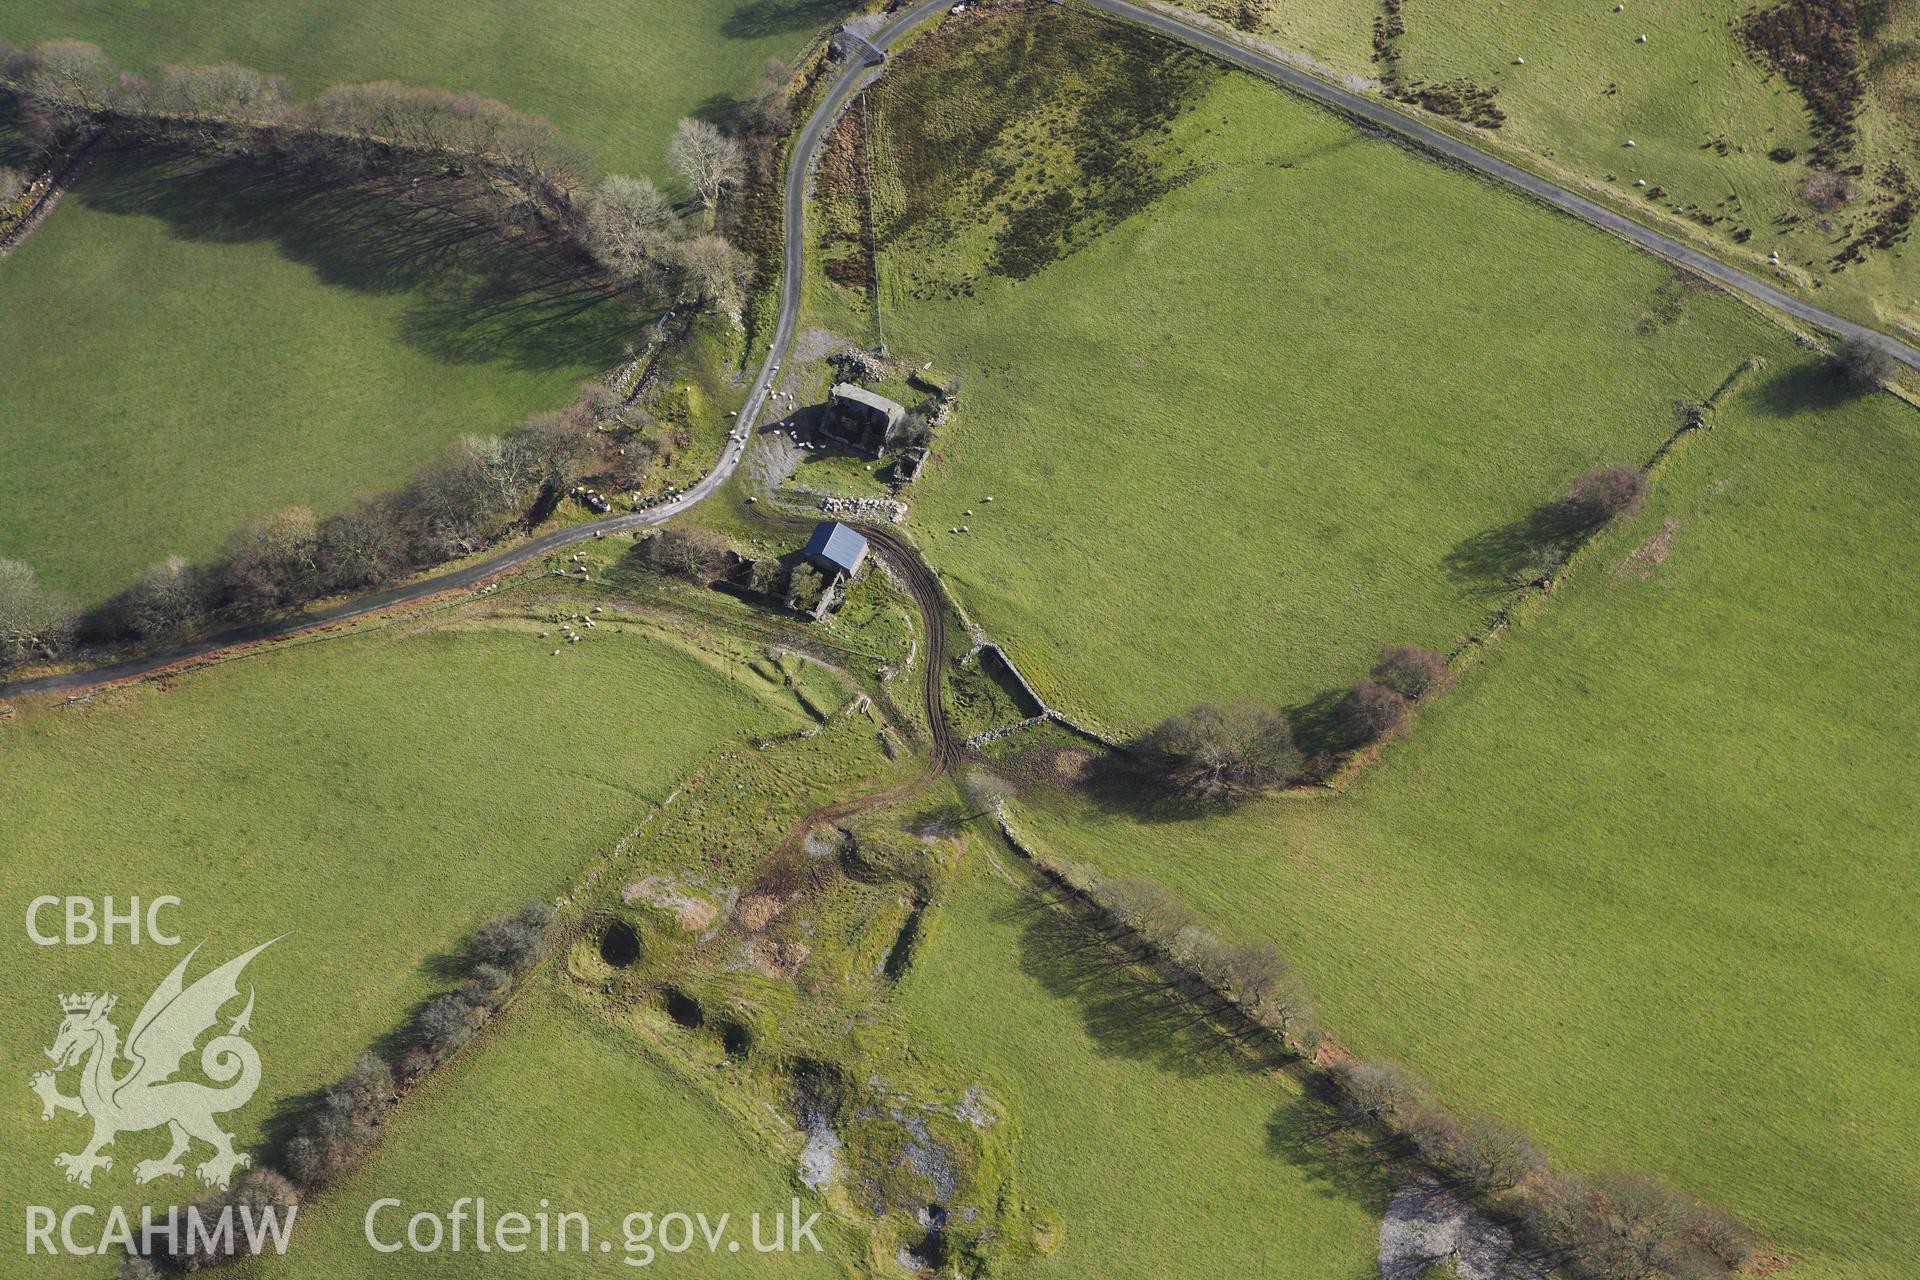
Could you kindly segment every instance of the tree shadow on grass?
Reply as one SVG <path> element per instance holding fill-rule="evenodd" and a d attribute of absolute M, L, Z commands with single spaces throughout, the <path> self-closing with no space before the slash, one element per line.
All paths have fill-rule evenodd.
<path fill-rule="evenodd" d="M 748 40 L 819 28 L 849 12 L 854 6 L 846 0 L 749 0 L 730 13 L 721 24 L 721 34 L 732 39 Z"/>
<path fill-rule="evenodd" d="M 1233 1072 L 1269 1073 L 1290 1064 L 1288 1058 L 1264 1058 L 1219 1033 L 1168 984 L 1126 963 L 1110 943 L 1037 896 L 1023 893 L 999 914 L 1020 927 L 1020 964 L 1050 993 L 1073 1003 L 1101 1053 L 1141 1061 L 1184 1078 L 1214 1077 Z M 1349 1198 L 1375 1211 L 1384 1207 L 1397 1169 L 1392 1153 L 1352 1133 L 1310 1081 L 1301 1093 L 1284 1092 L 1276 1080 L 1275 1092 L 1282 1095 L 1265 1128 L 1268 1154 L 1305 1170 L 1312 1185 L 1328 1198 Z"/>
<path fill-rule="evenodd" d="M 689 115 L 694 118 L 732 132 L 746 110 L 752 100 L 723 92 L 717 92 L 709 95 L 694 106 Z"/>
<path fill-rule="evenodd" d="M 115 155 L 76 188 L 74 196 L 91 208 L 114 215 L 159 218 L 182 240 L 232 244 L 271 242 L 283 257 L 309 268 L 322 284 L 374 295 L 407 297 L 397 330 L 402 342 L 445 364 L 499 363 L 523 372 L 612 363 L 634 327 L 630 309 L 490 234 L 430 208 L 403 203 L 376 192 L 243 163 Z"/>
<path fill-rule="evenodd" d="M 1557 503 L 1543 504 L 1515 520 L 1473 535 L 1456 544 L 1443 558 L 1443 565 L 1469 596 L 1500 596 L 1514 589 L 1514 579 L 1540 560 L 1543 551 L 1563 550 L 1584 531 L 1578 521 L 1569 517 Z"/>
<path fill-rule="evenodd" d="M 1763 410 L 1775 416 L 1788 417 L 1805 412 L 1836 409 L 1863 394 L 1847 386 L 1842 378 L 1821 362 L 1804 361 L 1771 370 L 1751 393 Z"/>
<path fill-rule="evenodd" d="M 1312 1183 L 1327 1197 L 1351 1199 L 1376 1212 L 1384 1212 L 1394 1184 L 1403 1172 L 1403 1161 L 1393 1152 L 1342 1123 L 1329 1100 L 1311 1085 L 1276 1108 L 1266 1127 L 1268 1152 L 1304 1170 Z"/>
<path fill-rule="evenodd" d="M 1020 927 L 1019 960 L 1023 971 L 1036 979 L 1048 993 L 1071 1003 L 1098 1050 L 1103 1054 L 1147 1062 L 1161 1070 L 1184 1077 L 1202 1077 L 1227 1072 L 1256 1070 L 1274 1065 L 1215 1031 L 1195 1002 L 1184 998 L 1171 982 L 1128 961 L 1115 944 L 1034 894 L 1024 894 L 1002 910 L 1002 918 Z"/>

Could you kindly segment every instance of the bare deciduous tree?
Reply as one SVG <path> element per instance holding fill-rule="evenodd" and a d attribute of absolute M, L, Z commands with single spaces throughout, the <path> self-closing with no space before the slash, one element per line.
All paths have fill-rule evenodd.
<path fill-rule="evenodd" d="M 1400 1064 L 1389 1061 L 1348 1061 L 1337 1064 L 1331 1072 L 1340 1091 L 1342 1114 L 1352 1123 L 1375 1123 L 1391 1125 L 1433 1102 L 1432 1090 L 1424 1080 Z"/>
<path fill-rule="evenodd" d="M 0 166 L 0 208 L 5 208 L 21 198 L 28 186 L 28 177 L 22 170 L 7 166 Z"/>
<path fill-rule="evenodd" d="M 722 189 L 739 178 L 742 168 L 743 156 L 739 144 L 711 124 L 690 118 L 681 120 L 669 147 L 668 160 L 687 183 L 690 190 L 703 206 L 710 208 L 715 204 Z"/>
<path fill-rule="evenodd" d="M 1364 746 L 1390 738 L 1404 728 L 1410 716 L 1406 699 L 1395 690 L 1370 680 L 1364 680 L 1356 683 L 1336 707 L 1336 717 L 1348 743 L 1354 746 Z"/>
<path fill-rule="evenodd" d="M 320 526 L 316 556 L 320 583 L 325 591 L 345 591 L 377 586 L 393 580 L 407 568 L 406 540 L 390 503 L 368 498 L 326 519 Z"/>
<path fill-rule="evenodd" d="M 1494 1117 L 1478 1116 L 1457 1119 L 1438 1106 L 1426 1106 L 1405 1119 L 1404 1130 L 1428 1162 L 1439 1171 L 1483 1195 L 1506 1191 L 1546 1166 L 1545 1157 L 1522 1130 Z"/>
<path fill-rule="evenodd" d="M 295 507 L 247 522 L 230 538 L 223 554 L 220 577 L 231 602 L 253 610 L 273 610 L 307 597 L 316 579 L 317 523 L 311 509 Z"/>
<path fill-rule="evenodd" d="M 1158 945 L 1169 946 L 1187 929 L 1195 926 L 1197 921 L 1192 911 L 1164 886 L 1152 880 L 1137 876 L 1106 881 L 1099 891 L 1099 904 L 1122 924 Z"/>
<path fill-rule="evenodd" d="M 973 770 L 966 776 L 963 786 L 969 802 L 977 813 L 997 813 L 1005 804 L 1017 795 L 1017 787 L 1008 780 L 982 770 Z"/>
<path fill-rule="evenodd" d="M 133 637 L 140 639 L 155 639 L 186 631 L 198 625 L 203 618 L 206 606 L 205 586 L 196 570 L 182 557 L 174 556 L 151 568 L 116 598 L 109 610 L 117 625 Z"/>
<path fill-rule="evenodd" d="M 288 109 L 285 80 L 241 66 L 222 64 L 218 65 L 162 66 L 150 92 L 151 108 L 190 117 L 267 122 L 280 119 Z"/>
<path fill-rule="evenodd" d="M 747 256 L 722 237 L 709 234 L 687 240 L 679 248 L 680 263 L 688 284 L 697 291 L 701 298 L 725 311 L 738 311 L 751 275 L 752 263 Z"/>
<path fill-rule="evenodd" d="M 115 83 L 113 66 L 98 46 L 80 40 L 58 39 L 35 44 L 27 51 L 20 77 L 39 108 L 69 127 L 79 125 L 109 104 Z"/>
<path fill-rule="evenodd" d="M 1416 645 L 1395 645 L 1383 649 L 1371 673 L 1375 681 L 1412 701 L 1431 694 L 1443 692 L 1453 684 L 1455 678 L 1444 657 L 1435 651 Z"/>
<path fill-rule="evenodd" d="M 1167 792 L 1197 800 L 1228 801 L 1243 799 L 1290 779 L 1303 763 L 1284 716 L 1270 709 L 1249 705 L 1221 707 L 1204 704 L 1161 722 L 1132 744 L 1141 766 Z"/>
<path fill-rule="evenodd" d="M 1597 527 L 1637 509 L 1645 497 L 1646 477 L 1638 468 L 1623 465 L 1595 467 L 1578 478 L 1559 502 L 1560 511 L 1571 522 L 1582 527 Z"/>
<path fill-rule="evenodd" d="M 0 559 L 0 665 L 10 665 L 36 658 L 55 658 L 71 644 L 74 628 L 74 614 L 62 599 L 42 586 L 30 565 L 18 560 Z"/>
<path fill-rule="evenodd" d="M 1862 393 L 1878 390 L 1892 379 L 1898 370 L 1898 363 L 1878 345 L 1865 337 L 1848 337 L 1837 344 L 1832 357 L 1832 368 L 1849 388 Z"/>
<path fill-rule="evenodd" d="M 636 281 L 658 276 L 670 264 L 672 247 L 680 231 L 679 220 L 666 196 L 648 179 L 611 174 L 597 183 L 587 201 L 582 237 L 589 252 L 609 273 L 624 281 Z"/>
<path fill-rule="evenodd" d="M 640 554 L 648 567 L 697 581 L 707 581 L 724 564 L 729 545 L 725 537 L 712 529 L 696 525 L 680 525 L 661 530 L 640 544 Z"/>

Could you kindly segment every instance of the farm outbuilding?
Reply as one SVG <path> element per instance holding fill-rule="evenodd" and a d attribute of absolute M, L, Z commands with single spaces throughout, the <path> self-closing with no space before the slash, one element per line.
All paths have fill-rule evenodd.
<path fill-rule="evenodd" d="M 831 578 L 838 576 L 852 577 L 862 565 L 868 552 L 868 543 L 865 537 L 847 525 L 833 521 L 822 521 L 816 525 L 803 551 L 806 560 Z"/>
<path fill-rule="evenodd" d="M 897 402 L 855 384 L 842 382 L 831 387 L 828 413 L 830 429 L 870 449 L 881 450 L 905 417 L 907 411 Z"/>

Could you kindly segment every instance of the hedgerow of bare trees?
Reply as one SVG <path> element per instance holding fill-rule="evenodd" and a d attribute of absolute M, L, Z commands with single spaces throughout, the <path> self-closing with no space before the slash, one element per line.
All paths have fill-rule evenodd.
<path fill-rule="evenodd" d="M 1552 1169 L 1545 1156 L 1522 1130 L 1494 1116 L 1457 1116 L 1443 1107 L 1426 1081 L 1394 1062 L 1348 1060 L 1336 1064 L 1328 1074 L 1347 1124 L 1406 1141 L 1432 1171 L 1452 1185 L 1502 1208 L 1518 1220 L 1530 1242 L 1576 1280 L 1699 1280 L 1726 1274 L 1750 1261 L 1755 1247 L 1751 1234 L 1733 1215 L 1696 1201 L 1652 1179 L 1614 1173 L 1591 1177 Z"/>
<path fill-rule="evenodd" d="M 194 632 L 219 619 L 248 618 L 296 606 L 321 595 L 375 588 L 422 567 L 481 548 L 512 520 L 525 516 L 544 494 L 564 494 L 591 446 L 599 414 L 607 409 L 606 388 L 596 383 L 566 412 L 535 414 L 502 436 L 465 436 L 395 493 L 364 497 L 323 521 L 299 506 L 249 520 L 233 533 L 214 562 L 200 567 L 174 556 L 154 566 L 102 605 L 77 618 L 60 598 L 40 587 L 29 565 L 0 560 L 0 667 L 59 657 L 79 638 L 94 644 L 161 641 Z"/>
<path fill-rule="evenodd" d="M 1617 1175 L 1590 1177 L 1556 1170 L 1524 1131 L 1495 1116 L 1457 1115 L 1445 1108 L 1428 1082 L 1397 1062 L 1354 1060 L 1328 1041 L 1316 1024 L 1306 986 L 1270 943 L 1227 943 L 1205 930 L 1197 914 L 1156 881 L 1137 877 L 1108 879 L 1090 865 L 1057 861 L 1016 841 L 1016 845 L 1058 884 L 1096 911 L 1134 961 L 1147 956 L 1186 983 L 1200 983 L 1309 1060 L 1321 1063 L 1338 1115 L 1347 1127 L 1410 1148 L 1433 1174 L 1519 1222 L 1530 1243 L 1576 1280 L 1704 1280 L 1725 1275 L 1752 1260 L 1755 1247 L 1751 1234 L 1735 1217 L 1650 1179 Z"/>
<path fill-rule="evenodd" d="M 19 169 L 9 166 L 0 166 L 0 209 L 8 206 L 19 200 L 26 190 L 28 183 L 27 175 Z"/>
<path fill-rule="evenodd" d="M 394 1064 L 373 1051 L 362 1052 L 354 1066 L 328 1089 L 302 1120 L 287 1146 L 287 1168 L 295 1183 L 310 1190 L 326 1186 L 358 1167 L 370 1152 L 404 1081 L 431 1069 L 460 1047 L 500 1008 L 518 983 L 548 952 L 548 935 L 556 915 L 545 903 L 529 903 L 514 913 L 485 923 L 470 938 L 466 953 L 468 977 L 456 988 L 433 998 L 420 1011 L 409 1030 L 406 1047 Z"/>
<path fill-rule="evenodd" d="M 458 175 L 470 196 L 501 226 L 536 226 L 571 240 L 618 285 L 660 289 L 687 282 L 704 298 L 732 308 L 746 270 L 740 257 L 714 235 L 691 240 L 671 204 L 648 179 L 609 174 L 590 184 L 587 151 L 550 123 L 480 96 L 387 81 L 333 86 L 306 103 L 293 103 L 284 80 L 239 66 L 158 66 L 148 76 L 121 72 L 95 45 L 55 39 L 24 50 L 0 44 L 0 85 L 18 100 L 29 141 L 49 150 L 92 132 L 263 162 L 299 165 L 346 178 L 381 172 L 437 181 Z M 684 119 L 670 146 L 668 158 L 703 207 L 710 210 L 744 171 L 740 144 L 710 123 Z M 777 85 L 764 94 L 760 115 L 784 109 L 785 95 Z"/>
<path fill-rule="evenodd" d="M 1168 794 L 1196 801 L 1233 802 L 1252 797 L 1299 774 L 1303 756 L 1294 744 L 1286 718 L 1280 712 L 1249 704 L 1218 706 L 1203 703 L 1182 714 L 1164 720 L 1136 739 L 1131 748 L 1142 769 Z"/>

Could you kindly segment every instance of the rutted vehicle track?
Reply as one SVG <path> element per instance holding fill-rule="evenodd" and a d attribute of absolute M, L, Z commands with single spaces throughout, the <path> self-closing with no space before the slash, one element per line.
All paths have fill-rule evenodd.
<path fill-rule="evenodd" d="M 922 618 L 922 660 L 921 683 L 922 706 L 931 742 L 927 779 L 950 772 L 964 754 L 964 745 L 954 734 L 944 707 L 944 683 L 949 651 L 948 619 L 944 595 L 936 577 L 915 545 L 891 527 L 847 520 L 866 537 L 874 551 L 904 583 Z M 808 519 L 756 509 L 757 518 L 773 530 L 803 538 L 813 527 Z M 823 809 L 816 821 L 831 820 Z"/>

